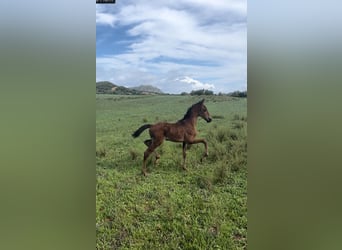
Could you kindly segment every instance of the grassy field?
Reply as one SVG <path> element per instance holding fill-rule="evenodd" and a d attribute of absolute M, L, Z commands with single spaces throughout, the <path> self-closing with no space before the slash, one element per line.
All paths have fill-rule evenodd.
<path fill-rule="evenodd" d="M 199 118 L 197 126 L 198 138 L 206 138 L 208 142 L 209 156 L 200 164 L 200 159 L 204 149 L 202 144 L 192 145 L 187 152 L 187 162 L 188 172 L 181 169 L 182 158 L 182 143 L 164 142 L 158 151 L 162 158 L 156 166 L 150 161 L 148 165 L 149 176 L 145 177 L 141 175 L 143 153 L 146 147 L 142 142 L 149 137 L 147 129 L 139 138 L 133 139 L 131 133 L 143 124 L 161 121 L 174 122 L 182 118 L 189 106 L 202 99 L 197 96 L 133 96 L 97 95 L 96 128 L 96 166 L 97 190 L 96 203 L 96 221 L 97 249 L 247 249 L 247 99 L 234 98 L 223 96 L 208 96 L 205 103 L 213 119 L 210 124 Z"/>

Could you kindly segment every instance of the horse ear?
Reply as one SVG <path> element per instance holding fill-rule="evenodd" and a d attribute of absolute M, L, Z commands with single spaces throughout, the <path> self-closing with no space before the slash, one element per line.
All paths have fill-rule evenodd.
<path fill-rule="evenodd" d="M 199 102 L 202 104 L 204 103 L 205 99 L 203 99 Z"/>

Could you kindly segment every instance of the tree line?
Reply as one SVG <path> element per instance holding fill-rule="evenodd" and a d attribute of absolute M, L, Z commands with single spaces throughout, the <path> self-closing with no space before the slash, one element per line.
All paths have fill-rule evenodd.
<path fill-rule="evenodd" d="M 193 95 L 191 96 L 200 95 L 215 95 L 213 91 L 204 89 L 199 89 L 201 90 L 194 90 L 189 93 L 185 92 L 182 92 L 181 95 Z M 224 96 L 241 97 L 247 97 L 247 91 L 236 91 L 229 93 L 224 93 L 220 92 L 216 95 L 220 96 Z"/>

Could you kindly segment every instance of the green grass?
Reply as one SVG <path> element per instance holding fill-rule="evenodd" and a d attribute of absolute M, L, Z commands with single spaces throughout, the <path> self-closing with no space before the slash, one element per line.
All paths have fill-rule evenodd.
<path fill-rule="evenodd" d="M 148 131 L 143 132 L 140 137 L 133 139 L 130 134 L 144 123 L 154 123 L 158 121 L 174 122 L 182 118 L 188 107 L 202 98 L 193 96 L 127 96 L 97 95 L 96 130 L 96 171 L 97 175 L 96 220 L 97 249 L 247 249 L 247 116 L 246 99 L 235 98 L 224 96 L 211 96 L 206 98 L 206 105 L 214 120 L 209 124 L 200 118 L 197 125 L 198 137 L 208 139 L 209 157 L 200 164 L 200 159 L 204 149 L 202 144 L 192 145 L 187 152 L 187 162 L 188 172 L 181 169 L 182 156 L 181 144 L 166 142 L 157 150 L 162 157 L 156 167 L 151 160 L 148 166 L 149 175 L 145 177 L 141 175 L 141 169 L 143 153 L 146 147 L 142 142 L 148 138 Z"/>

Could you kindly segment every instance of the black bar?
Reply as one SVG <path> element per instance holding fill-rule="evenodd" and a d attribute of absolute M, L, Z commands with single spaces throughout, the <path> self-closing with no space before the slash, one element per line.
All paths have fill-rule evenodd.
<path fill-rule="evenodd" d="M 96 4 L 115 4 L 115 0 L 96 0 Z"/>

